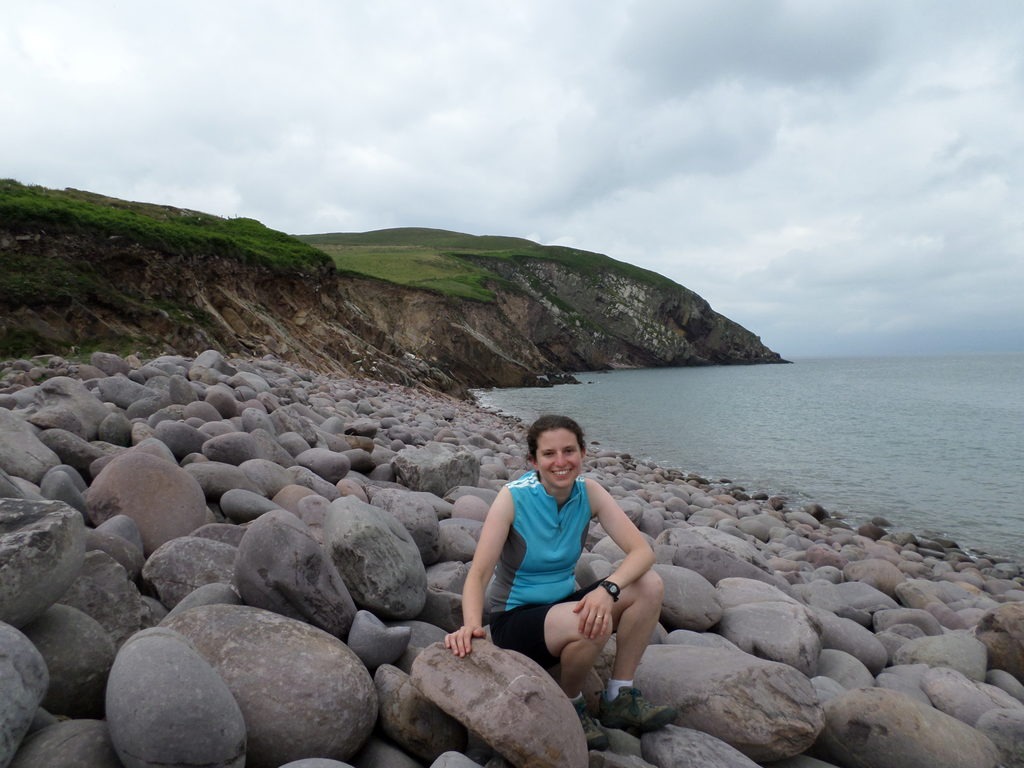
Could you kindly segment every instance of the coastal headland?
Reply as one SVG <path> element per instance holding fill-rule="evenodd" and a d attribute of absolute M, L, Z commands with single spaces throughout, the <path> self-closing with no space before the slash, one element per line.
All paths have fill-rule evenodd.
<path fill-rule="evenodd" d="M 461 622 L 461 589 L 490 500 L 501 486 L 527 469 L 522 423 L 438 391 L 313 369 L 274 355 L 231 355 L 211 350 L 146 357 L 97 350 L 84 363 L 55 356 L 11 360 L 0 366 L 0 722 L 0 768 L 77 764 L 108 768 L 154 765 L 317 768 L 352 766 L 606 766 L 963 767 L 1020 766 L 1024 736 L 1024 578 L 1018 561 L 967 554 L 955 543 L 892 530 L 883 519 L 854 529 L 827 512 L 828 499 L 795 509 L 787 499 L 661 467 L 591 445 L 586 472 L 607 487 L 653 547 L 666 593 L 660 622 L 636 677 L 647 698 L 677 707 L 675 724 L 642 736 L 611 730 L 609 751 L 587 753 L 570 705 L 545 669 L 481 640 L 469 657 L 457 659 L 438 642 Z M 576 576 L 583 585 L 606 576 L 623 554 L 594 523 Z M 614 637 L 586 690 L 592 702 L 609 671 Z"/>

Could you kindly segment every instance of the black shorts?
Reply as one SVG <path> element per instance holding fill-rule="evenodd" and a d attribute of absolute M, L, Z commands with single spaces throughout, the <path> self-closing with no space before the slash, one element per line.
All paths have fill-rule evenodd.
<path fill-rule="evenodd" d="M 584 595 L 598 587 L 601 581 L 596 582 L 574 592 L 559 600 L 544 604 L 526 604 L 507 611 L 493 614 L 490 621 L 491 640 L 501 648 L 516 651 L 529 657 L 546 669 L 554 666 L 559 663 L 559 659 L 548 651 L 544 636 L 544 624 L 547 613 L 552 606 L 580 600 Z"/>

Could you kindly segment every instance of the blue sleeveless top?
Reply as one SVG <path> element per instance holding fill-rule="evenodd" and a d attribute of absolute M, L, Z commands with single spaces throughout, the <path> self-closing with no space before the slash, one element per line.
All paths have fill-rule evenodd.
<path fill-rule="evenodd" d="M 534 471 L 506 484 L 514 501 L 514 519 L 497 564 L 494 577 L 487 591 L 488 610 L 493 613 L 510 610 L 522 605 L 555 602 L 575 591 L 574 569 L 585 544 L 591 518 L 591 510 L 584 479 L 577 478 L 568 499 L 560 509 L 555 499 L 544 488 L 537 473 Z"/>

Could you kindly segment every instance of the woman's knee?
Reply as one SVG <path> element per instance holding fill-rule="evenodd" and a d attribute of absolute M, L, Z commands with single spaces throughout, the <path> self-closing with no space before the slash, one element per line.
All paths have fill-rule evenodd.
<path fill-rule="evenodd" d="M 660 604 L 664 595 L 664 583 L 660 575 L 652 568 L 646 572 L 629 587 L 635 588 L 635 600 L 646 602 L 655 602 Z"/>

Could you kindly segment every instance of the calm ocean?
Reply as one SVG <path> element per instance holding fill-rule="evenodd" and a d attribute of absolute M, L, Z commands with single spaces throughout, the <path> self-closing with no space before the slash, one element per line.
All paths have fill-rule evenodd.
<path fill-rule="evenodd" d="M 881 515 L 897 530 L 951 537 L 962 546 L 1024 560 L 1024 354 L 923 357 L 800 359 L 795 364 L 635 370 L 577 374 L 582 385 L 562 385 L 546 389 L 513 389 L 477 391 L 480 403 L 529 421 L 542 412 L 570 414 L 583 425 L 589 441 L 714 479 L 727 478 L 749 490 L 788 495 L 794 507 L 811 500 L 858 523 Z"/>

